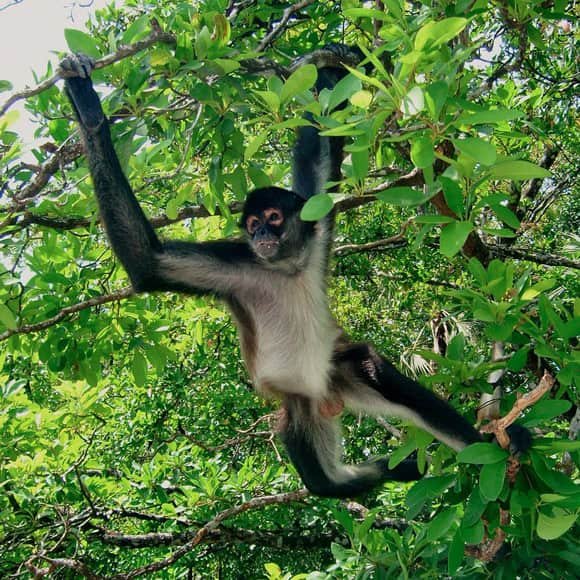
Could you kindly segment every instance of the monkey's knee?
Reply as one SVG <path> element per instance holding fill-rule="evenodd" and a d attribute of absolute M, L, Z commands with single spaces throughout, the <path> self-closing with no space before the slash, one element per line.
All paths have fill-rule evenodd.
<path fill-rule="evenodd" d="M 331 399 L 325 399 L 319 402 L 318 407 L 320 415 L 326 418 L 331 418 L 335 417 L 339 415 L 343 412 L 345 405 L 343 400 L 339 397 L 335 397 Z"/>

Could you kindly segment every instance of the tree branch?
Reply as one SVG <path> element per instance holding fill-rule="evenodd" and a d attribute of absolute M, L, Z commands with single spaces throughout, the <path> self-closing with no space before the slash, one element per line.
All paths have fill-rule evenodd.
<path fill-rule="evenodd" d="M 518 398 L 512 408 L 503 418 L 494 420 L 482 427 L 480 431 L 484 433 L 492 433 L 496 438 L 500 446 L 505 449 L 509 447 L 510 440 L 506 430 L 510 425 L 514 423 L 523 411 L 528 407 L 534 404 L 545 394 L 550 391 L 556 380 L 546 371 L 538 384 L 533 390 Z"/>
<path fill-rule="evenodd" d="M 260 52 L 264 51 L 286 28 L 291 17 L 294 14 L 300 10 L 314 3 L 316 0 L 303 0 L 290 6 L 284 10 L 282 17 L 278 25 L 273 27 L 271 31 L 266 36 L 258 46 L 257 49 Z"/>
<path fill-rule="evenodd" d="M 196 532 L 192 539 L 177 549 L 169 556 L 163 559 L 132 570 L 128 572 L 119 574 L 112 576 L 113 580 L 125 580 L 153 573 L 167 568 L 176 562 L 188 553 L 220 526 L 222 522 L 247 511 L 260 509 L 268 505 L 277 505 L 290 503 L 302 500 L 310 494 L 305 489 L 297 491 L 274 495 L 257 497 L 225 510 L 221 512 Z"/>
<path fill-rule="evenodd" d="M 122 46 L 115 52 L 99 59 L 95 60 L 95 69 L 100 69 L 133 55 L 157 43 L 175 44 L 176 40 L 174 35 L 163 31 L 156 20 L 152 18 L 151 23 L 152 32 L 145 38 L 127 46 Z M 47 79 L 32 89 L 28 89 L 12 94 L 0 108 L 0 117 L 6 113 L 10 107 L 20 100 L 26 99 L 37 95 L 51 87 L 62 78 L 67 77 L 65 72 L 58 70 L 53 76 Z"/>
<path fill-rule="evenodd" d="M 487 244 L 486 246 L 492 255 L 496 255 L 501 258 L 510 257 L 549 266 L 563 266 L 575 269 L 580 269 L 580 261 L 552 254 L 542 253 L 520 248 L 502 246 L 495 244 Z"/>
<path fill-rule="evenodd" d="M 119 291 L 111 294 L 98 296 L 62 309 L 54 316 L 39 323 L 24 325 L 14 329 L 9 329 L 0 334 L 0 341 L 6 340 L 12 336 L 18 334 L 28 334 L 38 332 L 56 324 L 68 316 L 85 309 L 111 302 L 118 301 L 133 295 L 134 291 L 132 287 L 126 287 Z"/>

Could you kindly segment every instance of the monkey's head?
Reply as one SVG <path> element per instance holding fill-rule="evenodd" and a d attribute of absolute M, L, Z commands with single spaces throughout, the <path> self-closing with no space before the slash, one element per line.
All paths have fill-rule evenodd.
<path fill-rule="evenodd" d="M 251 248 L 258 258 L 270 262 L 274 262 L 297 256 L 302 252 L 308 241 L 314 235 L 314 222 L 303 222 L 299 216 L 305 201 L 295 193 L 287 190 L 275 187 L 269 187 L 253 190 L 247 197 L 241 217 L 240 226 L 245 233 Z"/>

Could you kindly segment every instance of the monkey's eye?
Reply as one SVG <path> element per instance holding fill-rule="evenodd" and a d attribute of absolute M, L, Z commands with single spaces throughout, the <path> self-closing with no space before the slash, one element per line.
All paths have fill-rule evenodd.
<path fill-rule="evenodd" d="M 246 227 L 247 231 L 251 234 L 254 234 L 256 231 L 260 226 L 260 220 L 255 216 L 249 216 L 247 219 L 246 223 Z"/>
<path fill-rule="evenodd" d="M 266 218 L 268 223 L 278 227 L 283 221 L 283 216 L 280 211 L 273 209 L 265 210 L 264 214 Z"/>

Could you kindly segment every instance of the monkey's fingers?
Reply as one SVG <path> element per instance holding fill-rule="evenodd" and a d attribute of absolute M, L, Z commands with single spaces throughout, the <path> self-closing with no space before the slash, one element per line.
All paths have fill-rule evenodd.
<path fill-rule="evenodd" d="M 72 54 L 66 56 L 61 62 L 59 66 L 59 71 L 62 77 L 67 78 L 79 77 L 82 78 L 89 78 L 95 66 L 95 60 L 88 56 L 83 54 Z"/>

